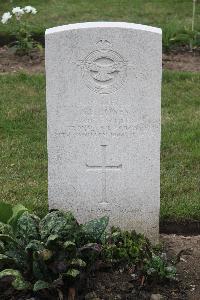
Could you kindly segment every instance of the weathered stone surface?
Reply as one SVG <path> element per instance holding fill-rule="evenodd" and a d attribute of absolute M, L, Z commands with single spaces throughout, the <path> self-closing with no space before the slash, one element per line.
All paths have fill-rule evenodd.
<path fill-rule="evenodd" d="M 69 25 L 46 30 L 46 68 L 47 90 L 48 142 L 48 181 L 49 203 L 50 208 L 58 208 L 72 210 L 80 222 L 104 215 L 110 215 L 110 224 L 126 229 L 145 233 L 151 240 L 156 241 L 158 236 L 160 193 L 160 103 L 161 81 L 161 29 L 135 24 L 98 22 Z"/>

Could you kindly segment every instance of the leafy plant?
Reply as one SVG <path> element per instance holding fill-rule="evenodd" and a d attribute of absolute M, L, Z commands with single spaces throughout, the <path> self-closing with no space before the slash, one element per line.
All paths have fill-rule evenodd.
<path fill-rule="evenodd" d="M 176 22 L 168 22 L 163 30 L 163 32 L 162 41 L 164 50 L 168 52 L 169 51 L 170 51 L 173 46 L 177 43 L 177 36 L 180 31 L 180 27 L 179 29 Z"/>
<path fill-rule="evenodd" d="M 173 22 L 169 22 L 165 27 L 163 30 L 163 35 L 162 39 L 163 45 L 163 49 L 167 52 L 177 46 L 187 46 L 191 50 L 196 47 L 200 47 L 200 32 L 196 30 L 193 27 L 192 29 L 186 26 L 181 28 L 175 21 Z"/>
<path fill-rule="evenodd" d="M 35 293 L 45 293 L 49 300 L 51 293 L 55 299 L 55 294 L 66 294 L 69 289 L 74 287 L 75 283 L 85 276 L 90 269 L 90 265 L 94 262 L 88 253 L 92 254 L 95 259 L 98 257 L 101 248 L 98 243 L 108 223 L 108 218 L 104 217 L 98 220 L 95 220 L 83 225 L 79 224 L 70 212 L 55 211 L 49 213 L 42 219 L 41 219 L 25 210 L 18 219 L 14 223 L 10 212 L 6 219 L 12 220 L 10 224 L 1 223 L 0 246 L 0 280 L 10 284 L 16 290 L 31 290 Z M 16 215 L 16 209 L 13 209 L 13 215 Z M 94 243 L 84 243 L 89 240 Z"/>
<path fill-rule="evenodd" d="M 110 233 L 106 236 L 103 248 L 102 254 L 104 259 L 118 264 L 120 263 L 126 265 L 126 264 L 131 265 L 142 262 L 147 258 L 148 259 L 151 255 L 150 246 L 150 242 L 142 234 L 138 234 L 134 231 L 130 232 L 126 231 L 122 231 L 118 228 L 112 228 Z"/>
<path fill-rule="evenodd" d="M 32 37 L 29 24 L 29 19 L 31 19 L 31 17 L 37 13 L 37 11 L 34 7 L 30 6 L 26 6 L 23 8 L 19 7 L 15 7 L 13 8 L 11 13 L 9 12 L 5 12 L 2 16 L 1 23 L 5 24 L 9 23 L 8 22 L 13 24 L 13 28 L 14 30 L 13 34 L 16 38 L 16 40 L 14 44 L 16 49 L 16 53 L 20 55 L 22 55 L 26 54 L 35 47 L 37 47 L 41 48 L 38 43 L 35 42 Z"/>
<path fill-rule="evenodd" d="M 144 269 L 145 269 L 146 275 L 152 280 L 157 281 L 155 282 L 162 281 L 163 281 L 167 279 L 171 279 L 175 280 L 176 278 L 176 270 L 175 266 L 171 265 L 164 259 L 160 256 L 153 254 L 150 260 L 148 261 L 147 262 Z"/>
<path fill-rule="evenodd" d="M 181 45 L 186 45 L 191 49 L 189 50 L 193 50 L 193 48 L 200 46 L 200 32 L 199 32 L 195 30 L 190 30 L 190 29 L 185 27 L 181 32 L 177 33 L 176 39 L 176 43 L 180 44 Z"/>
<path fill-rule="evenodd" d="M 106 236 L 102 250 L 102 254 L 103 260 L 113 263 L 119 267 L 130 270 L 134 278 L 143 286 L 145 280 L 154 280 L 157 282 L 165 280 L 175 279 L 176 273 L 176 269 L 174 265 L 170 265 L 165 257 L 162 253 L 160 247 L 154 247 L 150 244 L 149 240 L 142 235 L 143 234 L 138 234 L 134 231 L 130 232 L 125 231 L 125 233 L 118 228 L 112 228 L 111 233 Z"/>
<path fill-rule="evenodd" d="M 22 214 L 26 211 L 28 211 L 23 205 L 19 204 L 13 206 L 10 204 L 4 202 L 0 202 L 0 227 L 1 229 L 2 223 L 12 225 L 14 228 L 15 226 L 17 221 Z"/>
<path fill-rule="evenodd" d="M 174 279 L 176 274 L 176 270 L 173 264 L 169 264 L 167 260 L 161 253 L 161 249 L 155 248 L 150 244 L 149 240 L 142 235 L 135 232 L 122 231 L 118 228 L 112 228 L 107 233 L 108 217 L 103 217 L 97 220 L 92 220 L 85 224 L 79 224 L 71 212 L 66 212 L 55 210 L 51 211 L 42 219 L 33 214 L 30 214 L 23 206 L 19 205 L 13 208 L 9 205 L 0 203 L 1 210 L 0 221 L 0 243 L 0 288 L 8 291 L 8 287 L 18 292 L 27 291 L 35 295 L 41 295 L 49 299 L 62 299 L 63 295 L 68 295 L 68 298 L 74 298 L 75 292 L 75 287 L 82 280 L 87 277 L 90 271 L 95 269 L 97 262 L 102 262 L 121 269 L 128 270 L 139 284 L 143 285 L 145 281 L 160 281 Z"/>

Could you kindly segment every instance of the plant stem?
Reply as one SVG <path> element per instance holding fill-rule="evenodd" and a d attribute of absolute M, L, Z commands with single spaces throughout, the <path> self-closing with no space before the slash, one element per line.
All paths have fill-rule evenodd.
<path fill-rule="evenodd" d="M 196 5 L 196 0 L 193 0 L 193 8 L 192 23 L 192 32 L 194 32 L 195 23 L 195 19 Z M 190 39 L 190 44 L 189 45 L 190 47 L 190 51 L 192 51 L 193 47 L 193 38 Z"/>
<path fill-rule="evenodd" d="M 192 23 L 192 31 L 194 31 L 195 19 L 196 5 L 196 0 L 193 0 L 193 10 Z"/>
<path fill-rule="evenodd" d="M 68 300 L 75 300 L 75 297 L 76 293 L 75 288 L 69 288 L 68 291 Z"/>

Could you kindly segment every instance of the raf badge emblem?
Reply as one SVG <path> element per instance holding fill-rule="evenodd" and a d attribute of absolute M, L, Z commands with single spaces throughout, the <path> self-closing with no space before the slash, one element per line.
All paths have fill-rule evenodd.
<path fill-rule="evenodd" d="M 125 61 L 120 54 L 115 51 L 111 50 L 111 43 L 106 40 L 100 40 L 97 44 L 98 49 L 90 53 L 82 62 L 82 72 L 84 80 L 88 88 L 89 88 L 97 93 L 104 94 L 109 94 L 114 92 L 120 88 L 123 84 L 125 80 L 126 76 L 126 71 L 127 67 Z"/>

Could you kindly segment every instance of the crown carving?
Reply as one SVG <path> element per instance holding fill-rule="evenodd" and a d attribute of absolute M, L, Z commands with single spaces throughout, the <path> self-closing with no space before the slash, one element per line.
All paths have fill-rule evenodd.
<path fill-rule="evenodd" d="M 100 40 L 96 43 L 99 49 L 104 50 L 110 49 L 112 46 L 111 42 L 109 42 L 109 41 L 105 39 L 102 39 Z"/>

